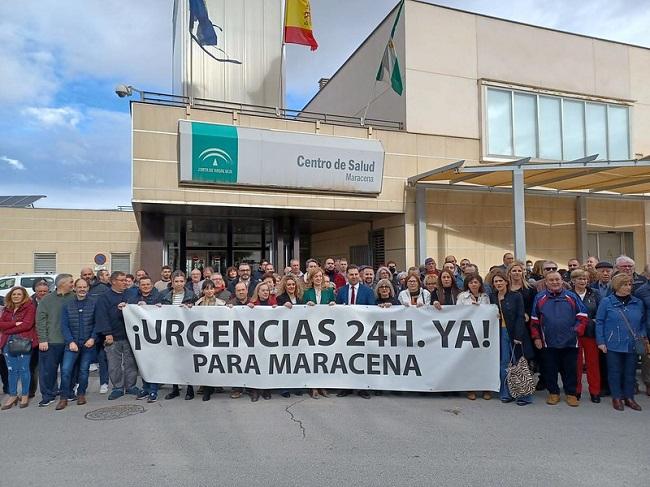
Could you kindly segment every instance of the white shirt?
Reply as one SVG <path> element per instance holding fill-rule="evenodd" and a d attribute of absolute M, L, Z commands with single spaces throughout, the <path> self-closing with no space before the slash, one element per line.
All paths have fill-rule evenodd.
<path fill-rule="evenodd" d="M 457 304 L 460 305 L 483 304 L 490 304 L 489 297 L 484 293 L 480 293 L 476 300 L 470 291 L 464 291 L 457 296 Z"/>
<path fill-rule="evenodd" d="M 355 284 L 357 285 L 348 285 L 348 303 L 346 304 L 355 304 L 358 299 L 359 283 Z M 355 301 L 356 302 L 352 303 L 352 289 L 354 289 L 354 293 Z"/>
<path fill-rule="evenodd" d="M 431 296 L 428 290 L 421 288 L 416 303 L 417 304 L 427 305 L 430 304 Z M 398 296 L 398 299 L 401 304 L 407 306 L 411 305 L 411 298 L 410 291 L 407 289 L 400 292 Z"/>

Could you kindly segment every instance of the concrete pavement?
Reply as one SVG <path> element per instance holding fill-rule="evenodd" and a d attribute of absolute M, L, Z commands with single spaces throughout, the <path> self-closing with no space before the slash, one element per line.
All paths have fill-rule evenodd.
<path fill-rule="evenodd" d="M 569 408 L 565 403 L 552 407 L 544 404 L 545 393 L 538 393 L 533 405 L 524 407 L 492 401 L 413 395 L 396 396 L 389 394 L 367 400 L 355 396 L 314 400 L 306 396 L 285 399 L 274 393 L 273 400 L 251 403 L 247 396 L 234 400 L 226 394 L 214 394 L 211 401 L 177 399 L 149 404 L 127 396 L 112 402 L 97 393 L 98 383 L 93 373 L 87 406 L 72 404 L 64 411 L 37 407 L 37 399 L 27 408 L 0 412 L 0 435 L 2 446 L 0 485 L 48 485 L 59 486 L 118 485 L 122 486 L 303 485 L 493 485 L 647 485 L 650 474 L 650 398 L 644 395 L 636 396 L 644 411 L 615 412 L 607 398 L 599 405 L 583 400 L 579 408 Z M 144 407 L 145 412 L 113 420 L 88 420 L 84 415 L 101 408 L 127 405 Z M 169 391 L 162 388 L 160 398 Z"/>

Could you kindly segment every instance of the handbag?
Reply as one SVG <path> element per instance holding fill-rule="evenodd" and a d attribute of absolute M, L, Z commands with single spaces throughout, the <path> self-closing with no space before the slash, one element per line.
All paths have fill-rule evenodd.
<path fill-rule="evenodd" d="M 523 354 L 517 362 L 514 361 L 515 353 L 515 345 L 511 349 L 511 357 L 510 362 L 506 370 L 506 383 L 511 396 L 515 399 L 534 394 L 536 387 L 536 381 L 530 369 L 527 361 Z"/>
<path fill-rule="evenodd" d="M 17 357 L 15 356 L 25 355 L 30 353 L 32 349 L 32 339 L 23 338 L 18 336 L 11 336 L 8 341 L 8 353 L 12 356 Z"/>
<path fill-rule="evenodd" d="M 634 350 L 637 355 L 645 356 L 647 352 L 648 341 L 646 337 L 640 337 L 635 334 L 627 318 L 623 312 L 619 308 L 618 310 L 623 318 L 626 325 L 629 331 L 633 338 L 634 342 Z"/>

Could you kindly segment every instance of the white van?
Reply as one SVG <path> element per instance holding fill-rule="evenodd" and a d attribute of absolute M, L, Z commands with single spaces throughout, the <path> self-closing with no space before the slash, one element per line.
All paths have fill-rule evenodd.
<path fill-rule="evenodd" d="M 58 274 L 48 274 L 43 273 L 39 274 L 21 274 L 0 276 L 0 304 L 3 304 L 4 298 L 11 288 L 15 286 L 20 286 L 25 288 L 31 297 L 34 294 L 33 287 L 36 282 L 43 280 L 47 282 L 50 287 L 50 291 L 54 289 L 55 280 Z"/>

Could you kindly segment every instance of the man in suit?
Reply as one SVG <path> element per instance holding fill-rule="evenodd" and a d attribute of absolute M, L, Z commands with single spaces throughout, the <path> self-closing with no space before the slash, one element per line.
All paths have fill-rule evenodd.
<path fill-rule="evenodd" d="M 337 304 L 346 305 L 375 305 L 376 301 L 373 290 L 368 287 L 360 283 L 361 278 L 358 267 L 354 265 L 349 265 L 347 272 L 348 284 L 338 290 L 336 301 Z M 358 390 L 359 396 L 365 399 L 370 399 L 370 394 L 368 390 Z M 344 397 L 353 393 L 353 390 L 341 390 L 336 397 Z"/>

